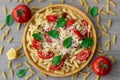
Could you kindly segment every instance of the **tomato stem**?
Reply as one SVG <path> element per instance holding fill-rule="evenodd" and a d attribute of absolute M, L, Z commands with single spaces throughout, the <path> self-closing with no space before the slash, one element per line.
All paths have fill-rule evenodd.
<path fill-rule="evenodd" d="M 19 9 L 18 11 L 17 9 L 17 13 L 18 17 L 19 15 L 23 15 L 24 13 L 25 12 L 21 9 Z"/>

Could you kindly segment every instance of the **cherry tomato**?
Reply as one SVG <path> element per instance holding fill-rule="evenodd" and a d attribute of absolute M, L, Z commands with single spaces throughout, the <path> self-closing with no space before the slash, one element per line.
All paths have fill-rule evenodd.
<path fill-rule="evenodd" d="M 82 61 L 86 60 L 90 55 L 90 53 L 91 53 L 89 49 L 87 50 L 85 50 L 80 53 L 76 55 L 76 59 Z"/>
<path fill-rule="evenodd" d="M 14 20 L 20 23 L 24 23 L 29 21 L 31 17 L 32 16 L 31 11 L 28 6 L 24 5 L 25 4 L 21 4 L 17 6 L 13 9 L 12 13 L 12 17 L 13 15 Z"/>
<path fill-rule="evenodd" d="M 52 40 L 48 34 L 45 34 L 46 41 L 52 43 Z"/>
<path fill-rule="evenodd" d="M 48 53 L 38 52 L 38 56 L 43 59 L 49 59 L 53 57 L 54 55 L 54 53 L 50 51 Z"/>
<path fill-rule="evenodd" d="M 57 65 L 56 66 L 52 65 L 51 65 L 49 69 L 52 70 L 60 70 L 64 63 L 64 59 L 62 59 L 62 61 Z"/>
<path fill-rule="evenodd" d="M 82 23 L 85 28 L 83 32 L 82 33 L 84 36 L 88 31 L 88 22 L 84 20 L 82 20 Z"/>
<path fill-rule="evenodd" d="M 75 23 L 75 20 L 73 19 L 71 19 L 67 21 L 66 26 L 67 28 L 71 26 L 71 25 Z"/>
<path fill-rule="evenodd" d="M 83 37 L 83 36 L 80 32 L 79 30 L 75 29 L 73 29 L 73 31 L 81 40 Z"/>
<path fill-rule="evenodd" d="M 99 56 L 101 57 L 97 57 L 93 62 L 92 65 L 92 69 L 97 75 L 101 76 L 105 76 L 106 75 L 111 71 L 112 65 L 109 59 L 104 56 Z"/>
<path fill-rule="evenodd" d="M 41 41 L 38 40 L 34 38 L 32 42 L 32 46 L 36 49 L 39 50 L 41 47 Z"/>
<path fill-rule="evenodd" d="M 56 22 L 58 20 L 58 16 L 56 15 L 47 15 L 46 18 L 49 22 Z"/>

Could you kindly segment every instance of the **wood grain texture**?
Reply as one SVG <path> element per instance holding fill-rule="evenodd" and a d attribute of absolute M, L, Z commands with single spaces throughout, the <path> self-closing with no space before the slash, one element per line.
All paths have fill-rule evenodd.
<path fill-rule="evenodd" d="M 101 19 L 101 24 L 107 25 L 108 20 L 111 18 L 113 22 L 112 27 L 107 31 L 111 34 L 111 38 L 110 38 L 112 41 L 112 37 L 115 33 L 117 36 L 117 43 L 115 46 L 112 42 L 111 47 L 112 45 L 110 52 L 106 51 L 106 47 L 104 46 L 104 42 L 109 38 L 106 38 L 103 34 L 100 41 L 102 46 L 102 48 L 107 55 L 111 55 L 115 57 L 116 61 L 116 63 L 111 67 L 113 67 L 111 72 L 110 74 L 106 76 L 101 78 L 101 80 L 120 80 L 119 77 L 120 79 L 120 41 L 119 43 L 120 39 L 120 8 L 119 3 L 120 5 L 120 0 L 111 0 L 114 1 L 118 6 L 114 8 L 114 7 L 111 6 L 111 9 L 118 14 L 116 15 L 118 16 L 114 16 L 108 15 L 110 16 L 106 17 L 102 15 L 100 15 Z M 19 46 L 21 43 L 21 39 L 23 34 L 24 26 L 23 24 L 20 31 L 17 31 L 16 29 L 17 25 L 16 21 L 11 27 L 12 28 L 10 33 L 3 42 L 0 42 L 0 47 L 1 45 L 5 46 L 5 48 L 2 55 L 0 57 L 0 73 L 3 70 L 7 72 L 8 78 L 8 80 L 24 80 L 24 78 L 22 79 L 17 78 L 17 76 L 16 75 L 13 79 L 9 74 L 9 68 L 8 70 L 7 65 L 8 59 L 7 61 L 6 53 L 8 50 L 9 49 L 13 47 L 15 48 Z M 17 2 L 14 1 L 16 0 L 12 0 L 12 2 L 10 3 L 8 3 L 8 0 L 0 0 L 0 24 L 4 23 L 5 19 L 5 18 L 2 7 L 5 5 L 7 5 L 8 11 L 9 14 L 12 9 L 12 8 L 21 3 Z M 51 1 L 55 3 L 61 3 L 61 0 L 47 0 L 44 2 L 40 2 L 37 0 L 33 0 L 35 1 L 31 3 L 30 6 L 37 6 L 41 8 L 49 4 L 50 4 Z M 71 77 L 57 78 L 51 77 L 45 78 L 39 74 L 39 70 L 38 72 L 35 68 L 33 68 L 36 72 L 37 74 L 32 78 L 29 80 L 35 80 L 36 77 L 39 76 L 41 77 L 41 80 L 71 80 Z M 84 12 L 85 12 L 85 6 L 81 6 L 79 0 L 65 0 L 65 3 L 76 7 L 80 9 Z M 96 6 L 100 7 L 104 7 L 103 10 L 106 10 L 106 0 L 99 0 L 99 4 L 95 4 L 94 1 L 95 0 L 86 0 L 90 6 L 91 7 L 96 5 Z M 13 61 L 13 66 L 19 63 L 26 61 L 27 60 L 24 56 L 24 58 Z M 97 29 L 97 33 L 100 32 L 101 34 L 101 31 L 99 31 L 96 25 L 96 18 L 92 17 L 88 14 L 86 14 L 90 17 L 94 24 L 96 29 Z M 7 40 L 10 36 L 14 36 L 14 40 L 9 44 L 8 45 Z M 95 80 L 96 76 L 93 72 L 92 73 L 88 79 L 89 80 Z M 79 74 L 79 78 L 74 80 L 82 80 L 84 76 L 80 75 Z M 7 29 L 7 25 L 3 30 L 0 30 L 0 34 L 1 34 Z M 2 74 L 1 76 L 0 74 L 0 79 L 3 80 Z M 26 66 L 25 65 L 20 68 L 26 68 Z M 97 56 L 97 52 L 96 54 L 95 52 L 96 56 L 93 57 L 95 57 Z M 3 35 L 0 35 L 0 39 L 1 37 Z M 16 69 L 12 69 L 15 71 L 16 71 Z M 19 52 L 21 53 L 24 51 Z M 86 71 L 86 69 L 83 70 Z"/>

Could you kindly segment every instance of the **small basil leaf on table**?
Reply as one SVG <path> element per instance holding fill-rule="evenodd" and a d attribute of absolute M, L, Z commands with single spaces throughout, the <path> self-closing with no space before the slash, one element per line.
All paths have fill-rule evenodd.
<path fill-rule="evenodd" d="M 94 45 L 94 42 L 92 38 L 88 38 L 84 39 L 80 45 L 82 47 L 88 48 Z"/>
<path fill-rule="evenodd" d="M 21 69 L 17 71 L 16 74 L 19 78 L 21 78 L 25 76 L 28 70 L 29 69 Z"/>
<path fill-rule="evenodd" d="M 56 56 L 52 59 L 52 64 L 55 65 L 59 64 L 61 62 L 62 58 L 62 56 L 60 55 Z"/>
<path fill-rule="evenodd" d="M 49 36 L 50 36 L 55 39 L 59 38 L 59 32 L 56 30 L 51 30 L 47 32 Z"/>
<path fill-rule="evenodd" d="M 63 42 L 63 46 L 66 48 L 69 48 L 72 44 L 72 37 L 70 37 L 66 38 Z"/>
<path fill-rule="evenodd" d="M 64 27 L 66 26 L 66 22 L 65 18 L 59 18 L 57 22 L 57 27 L 56 25 L 57 28 Z"/>
<path fill-rule="evenodd" d="M 35 39 L 39 40 L 43 40 L 43 37 L 41 33 L 35 33 L 32 35 Z"/>
<path fill-rule="evenodd" d="M 5 21 L 6 21 L 7 26 L 11 26 L 14 22 L 14 20 L 11 14 L 7 16 Z"/>
<path fill-rule="evenodd" d="M 98 8 L 95 6 L 93 6 L 90 11 L 91 16 L 95 17 L 98 13 Z"/>

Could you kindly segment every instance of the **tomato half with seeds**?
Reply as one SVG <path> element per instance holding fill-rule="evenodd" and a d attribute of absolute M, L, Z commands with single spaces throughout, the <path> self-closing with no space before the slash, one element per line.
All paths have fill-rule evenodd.
<path fill-rule="evenodd" d="M 93 62 L 92 65 L 92 69 L 97 75 L 101 76 L 105 76 L 106 75 L 111 71 L 112 65 L 109 59 L 104 56 L 99 56 L 101 57 L 97 57 Z"/>
<path fill-rule="evenodd" d="M 24 23 L 29 21 L 31 17 L 32 16 L 31 11 L 29 7 L 23 4 L 21 4 L 17 6 L 13 9 L 12 14 L 13 17 L 16 22 L 20 23 Z"/>
<path fill-rule="evenodd" d="M 84 36 L 88 31 L 88 22 L 84 20 L 82 20 L 82 23 L 84 27 L 84 31 L 82 33 Z"/>
<path fill-rule="evenodd" d="M 64 59 L 62 59 L 62 60 L 59 64 L 55 66 L 56 65 L 51 65 L 49 69 L 52 70 L 60 70 L 61 68 L 64 64 Z"/>
<path fill-rule="evenodd" d="M 52 41 L 51 37 L 47 34 L 45 34 L 45 37 L 46 41 L 52 43 Z"/>
<path fill-rule="evenodd" d="M 39 50 L 40 49 L 42 44 L 41 45 L 41 41 L 34 38 L 32 42 L 32 46 L 36 49 Z"/>
<path fill-rule="evenodd" d="M 76 55 L 76 59 L 80 61 L 82 61 L 87 60 L 91 53 L 89 49 L 88 50 L 84 50 L 80 53 Z"/>
<path fill-rule="evenodd" d="M 74 24 L 75 22 L 75 20 L 73 19 L 71 19 L 67 21 L 66 26 L 67 28 Z"/>
<path fill-rule="evenodd" d="M 54 55 L 54 53 L 50 51 L 48 53 L 40 52 L 38 52 L 38 56 L 43 59 L 49 59 L 53 57 Z"/>
<path fill-rule="evenodd" d="M 52 22 L 56 22 L 58 20 L 58 16 L 56 15 L 47 15 L 46 17 L 47 21 Z"/>
<path fill-rule="evenodd" d="M 81 39 L 83 38 L 83 36 L 80 32 L 79 30 L 75 29 L 71 30 Z"/>

